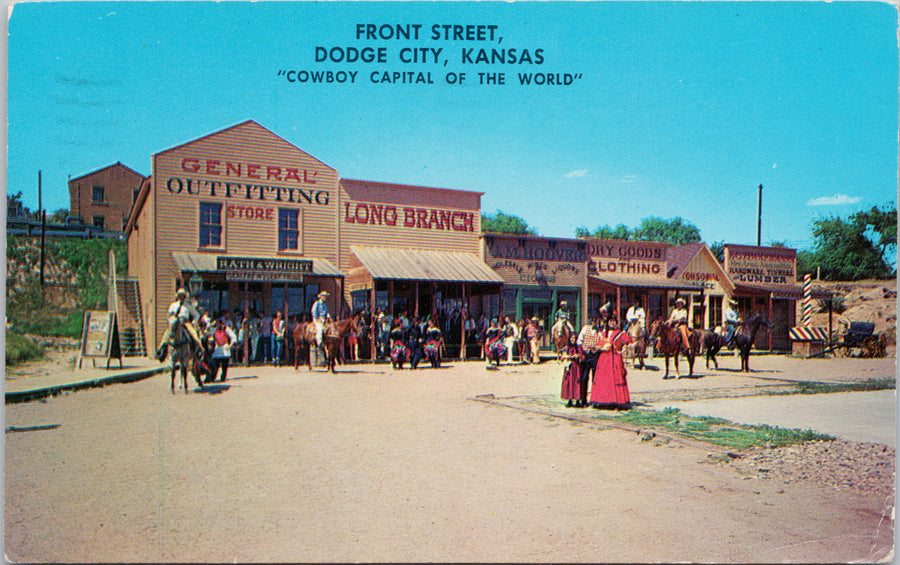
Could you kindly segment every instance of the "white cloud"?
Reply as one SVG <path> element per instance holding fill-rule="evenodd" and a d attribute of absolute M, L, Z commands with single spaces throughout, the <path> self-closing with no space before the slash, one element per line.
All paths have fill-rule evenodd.
<path fill-rule="evenodd" d="M 815 198 L 808 201 L 806 206 L 844 205 L 858 203 L 861 199 L 861 197 L 852 197 L 840 194 L 836 194 L 832 196 Z"/>
<path fill-rule="evenodd" d="M 569 172 L 564 175 L 565 178 L 581 178 L 586 177 L 588 173 L 588 169 L 580 169 L 582 170 L 577 170 Z"/>
<path fill-rule="evenodd" d="M 619 179 L 621 183 L 622 182 L 627 183 L 631 183 L 639 179 L 638 175 L 632 175 L 634 174 L 630 175 L 625 175 Z"/>

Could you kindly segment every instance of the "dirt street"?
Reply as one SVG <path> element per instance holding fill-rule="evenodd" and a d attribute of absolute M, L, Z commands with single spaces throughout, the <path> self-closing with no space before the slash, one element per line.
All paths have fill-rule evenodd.
<path fill-rule="evenodd" d="M 893 557 L 893 497 L 868 488 L 762 477 L 721 461 L 713 451 L 681 444 L 643 441 L 639 434 L 473 401 L 476 394 L 510 398 L 559 394 L 559 367 L 554 363 L 489 371 L 474 361 L 438 369 L 394 371 L 385 365 L 343 366 L 338 374 L 267 368 L 232 368 L 227 382 L 206 387 L 205 393 L 169 394 L 167 376 L 83 391 L 36 402 L 6 405 L 6 426 L 59 426 L 5 435 L 5 556 L 11 561 L 159 561 L 268 562 L 326 561 L 655 562 L 874 562 Z M 784 378 L 839 381 L 894 376 L 894 360 L 834 360 L 815 362 L 763 357 L 750 360 L 760 372 L 752 379 L 730 370 L 703 372 L 703 378 L 662 381 L 658 371 L 633 372 L 628 376 L 634 398 L 713 389 L 740 389 Z M 816 466 L 815 455 L 797 462 L 798 467 Z"/>

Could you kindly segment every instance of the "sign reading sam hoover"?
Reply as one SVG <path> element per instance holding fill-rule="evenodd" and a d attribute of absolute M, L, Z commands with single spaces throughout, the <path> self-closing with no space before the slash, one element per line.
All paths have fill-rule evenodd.
<path fill-rule="evenodd" d="M 250 258 L 220 256 L 216 258 L 217 271 L 225 271 L 227 280 L 242 281 L 302 281 L 303 275 L 313 273 L 313 261 L 309 260 L 274 259 Z"/>

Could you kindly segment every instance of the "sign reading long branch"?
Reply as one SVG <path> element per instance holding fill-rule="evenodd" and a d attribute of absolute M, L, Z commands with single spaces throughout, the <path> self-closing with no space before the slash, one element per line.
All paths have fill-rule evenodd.
<path fill-rule="evenodd" d="M 415 207 L 408 207 L 358 202 L 344 202 L 344 223 L 368 225 L 467 232 L 474 232 L 474 213 L 450 210 Z"/>

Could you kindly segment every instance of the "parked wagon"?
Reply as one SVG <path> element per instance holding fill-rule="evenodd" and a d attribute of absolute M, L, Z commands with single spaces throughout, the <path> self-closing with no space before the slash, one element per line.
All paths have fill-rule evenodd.
<path fill-rule="evenodd" d="M 833 353 L 838 357 L 859 357 L 866 358 L 885 357 L 887 341 L 883 334 L 874 333 L 874 323 L 868 322 L 851 322 L 844 331 L 838 333 L 832 341 L 826 345 L 823 353 Z"/>

